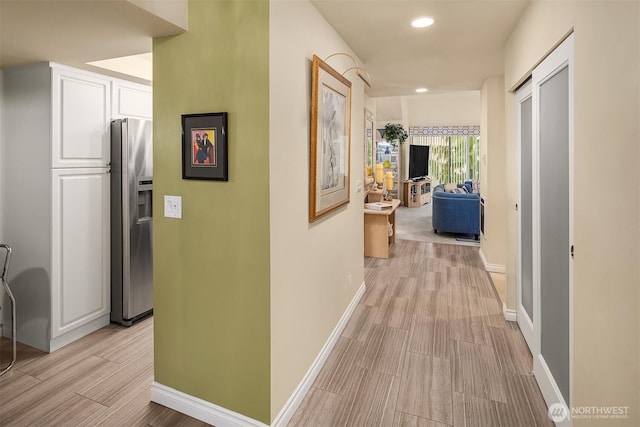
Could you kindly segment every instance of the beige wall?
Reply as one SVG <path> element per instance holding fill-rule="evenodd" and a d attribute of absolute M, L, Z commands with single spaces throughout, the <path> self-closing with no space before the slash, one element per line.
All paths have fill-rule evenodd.
<path fill-rule="evenodd" d="M 484 234 L 481 240 L 481 250 L 488 264 L 494 272 L 503 270 L 507 260 L 506 251 L 507 228 L 505 224 L 505 217 L 508 209 L 506 192 L 507 184 L 505 148 L 505 134 L 504 81 L 503 77 L 494 77 L 486 80 L 483 84 L 480 95 L 481 100 L 480 145 L 480 185 L 481 193 L 485 200 L 485 217 Z"/>
<path fill-rule="evenodd" d="M 573 273 L 573 406 L 630 406 L 630 419 L 608 422 L 601 420 L 574 420 L 574 425 L 640 425 L 640 385 L 639 328 L 640 193 L 637 186 L 639 150 L 640 11 L 638 1 L 548 2 L 533 1 L 506 45 L 505 82 L 506 88 L 514 88 L 573 28 L 575 41 L 574 108 L 574 231 L 575 257 Z M 516 182 L 516 128 L 514 95 L 507 93 L 506 98 L 508 181 Z M 515 215 L 509 212 L 508 269 L 508 291 L 515 295 Z M 515 203 L 515 187 L 511 185 L 508 192 L 509 204 Z M 515 307 L 515 301 L 510 300 L 511 309 Z"/>
<path fill-rule="evenodd" d="M 480 91 L 457 91 L 459 92 L 439 93 L 410 96 L 405 97 L 407 102 L 408 112 L 407 122 L 409 126 L 447 126 L 480 125 Z"/>
<path fill-rule="evenodd" d="M 364 90 L 362 81 L 351 71 L 345 75 L 352 83 L 351 156 L 351 202 L 328 216 L 313 223 L 308 223 L 309 187 L 309 171 L 311 60 L 314 54 L 323 59 L 333 53 L 349 51 L 348 47 L 308 1 L 271 1 L 270 6 L 270 152 L 269 156 L 270 206 L 271 348 L 271 418 L 275 418 L 313 362 L 363 281 L 363 193 L 356 193 L 356 180 L 362 181 L 364 170 Z M 337 56 L 327 62 L 340 72 L 353 65 L 348 58 Z"/>

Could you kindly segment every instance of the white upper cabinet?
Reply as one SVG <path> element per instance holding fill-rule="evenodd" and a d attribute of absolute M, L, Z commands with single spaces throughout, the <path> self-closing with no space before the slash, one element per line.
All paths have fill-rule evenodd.
<path fill-rule="evenodd" d="M 152 120 L 152 91 L 151 87 L 126 81 L 118 80 L 114 80 L 112 86 L 112 118 L 115 119 L 131 117 L 135 118 Z"/>
<path fill-rule="evenodd" d="M 111 98 L 111 82 L 109 78 L 78 70 L 73 70 L 57 66 L 52 68 L 52 104 L 51 167 L 56 168 L 91 167 L 104 167 L 110 162 L 109 133 Z"/>

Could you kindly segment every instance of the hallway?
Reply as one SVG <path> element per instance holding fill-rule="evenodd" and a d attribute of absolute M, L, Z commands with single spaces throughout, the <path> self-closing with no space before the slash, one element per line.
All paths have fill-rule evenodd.
<path fill-rule="evenodd" d="M 400 240 L 394 245 L 391 259 L 365 258 L 365 280 L 367 290 L 315 382 L 291 421 L 290 426 L 467 426 L 551 426 L 543 398 L 533 377 L 531 355 L 516 324 L 504 320 L 498 297 L 479 259 L 478 248 Z"/>

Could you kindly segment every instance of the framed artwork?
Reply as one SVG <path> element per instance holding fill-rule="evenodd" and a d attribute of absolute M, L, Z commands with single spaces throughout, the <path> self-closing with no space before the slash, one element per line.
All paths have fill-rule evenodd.
<path fill-rule="evenodd" d="M 312 95 L 311 118 L 309 222 L 313 222 L 322 216 L 327 214 L 341 206 L 349 203 L 350 197 L 350 136 L 351 102 L 351 82 L 345 78 L 314 54 L 312 66 Z"/>
<path fill-rule="evenodd" d="M 228 147 L 227 112 L 218 113 L 182 114 L 182 179 L 195 179 L 228 181 Z"/>

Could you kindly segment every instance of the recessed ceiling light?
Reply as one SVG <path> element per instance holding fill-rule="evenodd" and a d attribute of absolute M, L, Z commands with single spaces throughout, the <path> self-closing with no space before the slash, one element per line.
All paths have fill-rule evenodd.
<path fill-rule="evenodd" d="M 426 88 L 417 88 L 416 91 L 418 93 L 425 93 L 429 90 Z"/>
<path fill-rule="evenodd" d="M 416 28 L 422 28 L 430 26 L 434 23 L 434 19 L 429 17 L 422 17 L 416 19 L 412 21 L 411 25 Z"/>

